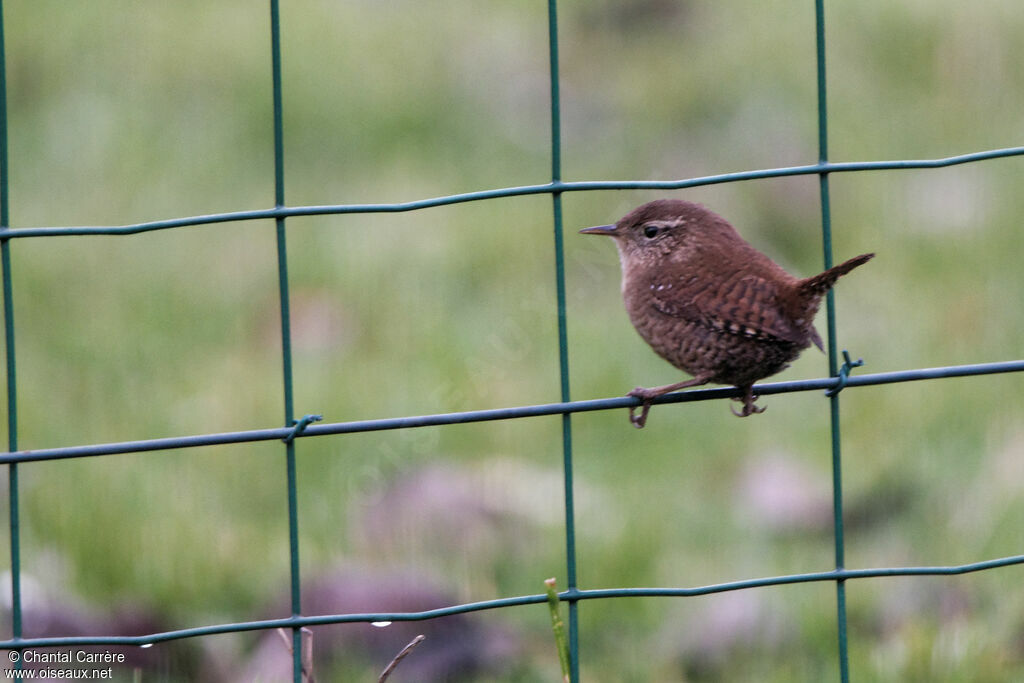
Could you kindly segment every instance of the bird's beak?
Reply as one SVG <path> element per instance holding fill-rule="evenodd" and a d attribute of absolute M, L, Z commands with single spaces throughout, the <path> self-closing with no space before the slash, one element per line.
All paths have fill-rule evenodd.
<path fill-rule="evenodd" d="M 582 229 L 578 232 L 582 234 L 591 234 L 609 236 L 616 236 L 616 225 L 602 225 Z"/>

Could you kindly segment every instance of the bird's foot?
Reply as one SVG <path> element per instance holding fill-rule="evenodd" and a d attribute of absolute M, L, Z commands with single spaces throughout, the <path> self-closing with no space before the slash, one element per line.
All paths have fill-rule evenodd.
<path fill-rule="evenodd" d="M 766 409 L 765 407 L 759 407 L 755 405 L 756 396 L 754 396 L 752 392 L 749 388 L 743 397 L 732 399 L 743 403 L 743 407 L 739 413 L 730 406 L 731 412 L 738 417 L 746 417 L 755 414 L 763 413 Z"/>
<path fill-rule="evenodd" d="M 637 387 L 626 395 L 642 400 L 639 416 L 635 414 L 636 406 L 630 406 L 629 411 L 629 419 L 631 424 L 639 429 L 643 428 L 646 422 L 647 416 L 654 398 L 659 395 L 646 388 L 641 387 Z"/>

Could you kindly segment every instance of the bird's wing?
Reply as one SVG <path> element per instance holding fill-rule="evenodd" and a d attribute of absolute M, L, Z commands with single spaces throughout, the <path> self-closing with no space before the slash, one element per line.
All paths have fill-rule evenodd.
<path fill-rule="evenodd" d="M 715 283 L 694 279 L 681 282 L 651 282 L 651 291 L 654 308 L 665 315 L 689 320 L 719 331 L 748 337 L 780 342 L 800 343 L 807 338 L 795 323 L 784 316 L 777 285 L 766 279 L 753 275 L 748 275 L 741 278 Z"/>

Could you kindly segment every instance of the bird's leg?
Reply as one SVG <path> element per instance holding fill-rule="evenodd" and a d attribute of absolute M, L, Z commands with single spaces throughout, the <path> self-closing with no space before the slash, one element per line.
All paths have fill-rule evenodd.
<path fill-rule="evenodd" d="M 746 390 L 744 394 L 741 398 L 732 399 L 743 403 L 742 411 L 738 412 L 731 408 L 729 409 L 738 417 L 746 417 L 752 414 L 758 414 L 763 412 L 767 409 L 763 407 L 757 407 L 754 403 L 756 399 L 752 390 L 752 384 L 745 387 L 740 387 Z"/>
<path fill-rule="evenodd" d="M 645 426 L 647 416 L 653 400 L 659 396 L 682 388 L 703 385 L 710 381 L 710 377 L 698 376 L 692 379 L 672 384 L 650 388 L 638 387 L 628 393 L 628 396 L 642 400 L 640 416 L 634 414 L 636 406 L 630 406 L 629 411 L 629 420 L 637 429 Z"/>

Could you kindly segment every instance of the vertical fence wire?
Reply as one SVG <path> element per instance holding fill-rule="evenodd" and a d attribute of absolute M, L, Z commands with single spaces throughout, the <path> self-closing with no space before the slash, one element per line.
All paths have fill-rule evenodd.
<path fill-rule="evenodd" d="M 839 402 L 839 390 L 829 395 L 833 484 L 833 516 L 835 563 L 837 572 L 842 572 L 845 564 L 845 553 L 843 519 L 841 441 Z M 828 132 L 826 50 L 824 8 L 824 0 L 815 0 L 815 12 L 819 164 L 828 164 Z M 837 642 L 840 683 L 849 683 L 849 674 L 845 580 L 839 576 L 836 580 Z M 832 267 L 833 259 L 829 181 L 828 170 L 819 173 L 819 182 L 821 213 L 822 245 L 825 270 Z M 826 295 L 827 334 L 829 376 L 838 377 L 838 362 L 836 338 L 836 317 L 834 292 L 830 289 Z"/>
<path fill-rule="evenodd" d="M 10 245 L 9 239 L 1 235 L 9 229 L 9 157 L 8 152 L 6 67 L 2 0 L 0 0 L 0 260 L 2 264 L 4 327 L 7 384 L 6 391 L 7 406 L 8 448 L 13 451 L 17 449 L 17 402 L 14 316 Z M 9 522 L 10 544 L 11 619 L 12 637 L 15 641 L 22 637 L 22 616 L 18 463 L 12 463 L 8 466 L 9 486 Z M 15 669 L 22 669 L 20 656 L 15 662 Z"/>
<path fill-rule="evenodd" d="M 285 216 L 275 216 L 275 227 L 277 252 L 281 325 L 284 418 L 285 427 L 295 424 L 294 411 L 289 292 Z M 283 107 L 279 0 L 270 0 L 271 56 L 272 75 L 275 208 L 281 208 L 285 205 L 284 182 Z M 299 555 L 299 533 L 297 496 L 296 447 L 294 439 L 286 439 L 285 444 L 290 574 L 290 593 L 291 613 L 293 617 L 301 616 L 301 581 Z M 295 625 L 292 629 L 291 648 L 294 683 L 302 682 L 302 628 Z"/>
<path fill-rule="evenodd" d="M 570 413 L 565 413 L 561 416 L 563 460 L 567 587 L 569 597 L 568 602 L 569 660 L 571 681 L 579 682 L 578 619 L 578 601 L 572 598 L 577 588 L 573 470 L 572 453 L 572 426 Z M 556 190 L 552 195 L 559 358 L 560 384 L 561 402 L 570 402 L 569 366 L 567 331 L 566 302 L 562 210 L 562 194 Z M 557 0 L 548 0 L 548 17 L 550 80 L 551 172 L 552 184 L 561 183 L 561 154 L 560 87 L 557 18 Z"/>

